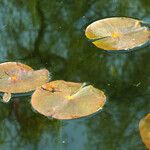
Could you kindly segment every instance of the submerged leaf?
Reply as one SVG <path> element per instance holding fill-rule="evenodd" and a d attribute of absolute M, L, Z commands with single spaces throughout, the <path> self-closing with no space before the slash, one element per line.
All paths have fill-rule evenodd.
<path fill-rule="evenodd" d="M 30 67 L 26 65 L 20 63 L 12 62 L 8 62 L 0 64 L 0 92 L 9 93 L 22 93 L 31 91 L 36 89 L 36 87 L 38 87 L 44 84 L 49 81 L 49 71 L 45 69 L 43 69 L 35 71 Z M 8 100 L 6 94 L 2 97 L 7 101 Z"/>
<path fill-rule="evenodd" d="M 150 41 L 150 31 L 149 29 L 143 22 L 136 19 L 129 18 L 123 17 L 114 17 L 112 18 L 108 18 L 96 21 L 88 26 L 86 29 L 85 33 L 86 37 L 90 39 L 92 43 L 98 47 L 99 48 L 101 48 L 105 50 L 127 50 L 135 48 L 143 45 Z"/>
<path fill-rule="evenodd" d="M 150 114 L 148 114 L 145 118 L 141 119 L 139 124 L 139 128 L 142 139 L 142 140 L 148 149 L 150 149 Z"/>
<path fill-rule="evenodd" d="M 70 119 L 77 118 L 85 116 L 92 114 L 96 112 L 103 107 L 104 104 L 106 100 L 106 98 L 103 92 L 102 91 L 97 89 L 90 85 L 86 86 L 80 83 L 66 82 L 62 80 L 60 80 L 56 81 L 50 82 L 36 89 L 32 96 L 31 103 L 34 109 L 36 110 L 43 115 L 59 119 Z"/>

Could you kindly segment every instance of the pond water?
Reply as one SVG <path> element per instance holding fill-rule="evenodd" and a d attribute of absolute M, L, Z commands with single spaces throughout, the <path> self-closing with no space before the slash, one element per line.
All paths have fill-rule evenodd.
<path fill-rule="evenodd" d="M 30 105 L 31 96 L 14 97 L 9 104 L 0 103 L 0 150 L 91 150 L 146 150 L 140 136 L 138 126 L 140 119 L 150 112 L 150 45 L 139 50 L 125 53 L 110 53 L 102 51 L 89 42 L 85 37 L 84 32 L 87 26 L 94 21 L 104 18 L 114 16 L 125 16 L 142 19 L 150 18 L 150 0 L 127 0 L 123 1 L 119 0 L 51 0 L 32 0 L 28 1 L 22 0 L 2 0 L 0 4 L 0 62 L 13 61 L 24 63 L 36 69 L 47 68 L 52 73 L 52 80 L 62 79 L 67 81 L 80 82 L 87 82 L 104 91 L 107 97 L 107 102 L 102 111 L 88 117 L 65 121 L 61 121 L 45 117 L 35 112 Z"/>

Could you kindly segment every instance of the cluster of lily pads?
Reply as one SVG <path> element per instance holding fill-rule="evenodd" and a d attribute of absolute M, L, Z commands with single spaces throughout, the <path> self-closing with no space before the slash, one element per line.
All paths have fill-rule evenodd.
<path fill-rule="evenodd" d="M 22 93 L 29 92 L 35 90 L 31 98 L 31 104 L 34 109 L 40 113 L 46 116 L 55 118 L 60 119 L 69 119 L 78 118 L 92 114 L 96 112 L 103 107 L 106 101 L 106 97 L 102 91 L 90 85 L 80 83 L 68 82 L 61 80 L 53 81 L 49 82 L 50 80 L 50 75 L 49 71 L 45 69 L 35 70 L 28 66 L 24 64 L 15 62 L 8 62 L 0 64 L 0 91 L 4 93 L 3 98 L 3 102 L 8 102 L 11 98 L 11 93 Z M 137 19 L 122 17 L 114 17 L 112 18 L 108 18 L 97 21 L 91 24 L 86 28 L 85 35 L 93 44 L 99 48 L 109 51 L 114 51 L 131 50 L 135 48 L 143 46 L 148 44 L 150 40 L 150 26 L 146 23 Z M 139 125 L 141 136 L 148 149 L 150 149 L 150 113 L 145 118 L 141 120 Z"/>
<path fill-rule="evenodd" d="M 3 98 L 3 102 L 8 102 L 11 98 L 11 93 L 22 93 L 29 92 L 35 90 L 35 91 L 32 95 L 31 100 L 31 104 L 34 109 L 40 113 L 46 116 L 55 118 L 60 119 L 69 119 L 78 118 L 89 115 L 96 112 L 100 109 L 101 109 L 104 104 L 106 100 L 106 98 L 104 94 L 101 90 L 95 88 L 91 85 L 87 85 L 80 83 L 68 82 L 61 80 L 60 80 L 49 82 L 50 78 L 50 74 L 48 70 L 44 69 L 36 70 L 34 70 L 30 67 L 24 64 L 15 62 L 8 62 L 0 64 L 0 91 L 4 93 Z"/>

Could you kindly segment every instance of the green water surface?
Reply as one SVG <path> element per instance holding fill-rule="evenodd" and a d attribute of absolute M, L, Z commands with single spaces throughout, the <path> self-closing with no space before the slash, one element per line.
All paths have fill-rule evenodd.
<path fill-rule="evenodd" d="M 125 16 L 142 19 L 146 18 L 150 18 L 150 0 L 0 0 L 0 62 L 12 61 L 16 61 L 24 63 L 36 69 L 43 68 L 47 68 L 52 73 L 52 80 L 62 79 L 67 81 L 80 82 L 87 82 L 104 91 L 107 97 L 107 102 L 102 111 L 91 116 L 80 119 L 65 121 L 61 121 L 45 117 L 35 112 L 30 105 L 30 100 L 31 96 L 18 97 L 12 98 L 11 102 L 7 104 L 0 102 L 0 150 L 147 150 L 141 140 L 138 127 L 140 119 L 150 112 L 150 46 L 139 50 L 126 53 L 110 53 L 102 51 L 89 42 L 84 35 L 85 27 L 94 21 L 104 18 L 115 16 Z"/>

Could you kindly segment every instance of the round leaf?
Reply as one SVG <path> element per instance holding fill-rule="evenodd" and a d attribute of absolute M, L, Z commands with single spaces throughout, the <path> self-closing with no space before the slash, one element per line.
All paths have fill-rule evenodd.
<path fill-rule="evenodd" d="M 30 67 L 26 65 L 20 63 L 12 62 L 8 62 L 0 64 L 0 90 L 1 92 L 12 93 L 19 93 L 28 92 L 33 90 L 37 87 L 42 86 L 40 85 L 44 84 L 49 81 L 49 74 L 48 70 L 44 69 L 39 70 L 35 71 Z"/>
<path fill-rule="evenodd" d="M 95 45 L 99 48 L 106 50 L 127 50 L 135 48 L 143 45 L 150 41 L 150 32 L 149 28 L 140 21 L 136 19 L 129 18 L 123 17 L 114 17 L 112 18 L 108 18 L 96 21 L 88 26 L 86 29 L 85 33 L 86 37 L 90 39 L 94 45 Z"/>
<path fill-rule="evenodd" d="M 54 81 L 46 84 L 41 87 L 37 88 L 35 92 L 33 93 L 31 101 L 33 108 L 43 115 L 59 119 L 69 119 L 78 118 L 92 114 L 96 112 L 103 107 L 104 104 L 106 100 L 106 98 L 104 94 L 101 90 L 97 89 L 90 85 L 86 86 L 80 83 L 66 82 L 62 80 L 57 80 L 59 81 Z"/>

